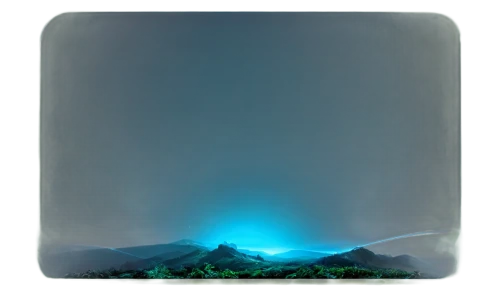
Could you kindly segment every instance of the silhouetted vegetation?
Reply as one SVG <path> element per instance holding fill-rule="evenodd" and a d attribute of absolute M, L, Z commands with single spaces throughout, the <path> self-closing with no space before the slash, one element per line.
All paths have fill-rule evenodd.
<path fill-rule="evenodd" d="M 421 277 L 417 271 L 412 273 L 395 269 L 369 269 L 352 266 L 344 267 L 328 267 L 321 265 L 293 267 L 281 266 L 277 266 L 264 269 L 257 269 L 237 271 L 226 269 L 222 270 L 206 262 L 202 268 L 188 268 L 172 269 L 168 268 L 163 265 L 158 265 L 152 269 L 144 270 L 125 271 L 119 270 L 96 271 L 90 270 L 84 273 L 75 273 L 66 275 L 67 278 L 131 278 L 154 279 L 236 279 L 240 278 L 247 279 L 348 279 L 412 279 Z"/>

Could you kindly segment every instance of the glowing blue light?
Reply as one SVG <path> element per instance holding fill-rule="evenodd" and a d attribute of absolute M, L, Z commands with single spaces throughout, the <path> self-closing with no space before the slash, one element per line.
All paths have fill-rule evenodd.
<path fill-rule="evenodd" d="M 430 230 L 400 235 L 379 240 L 351 247 L 341 249 L 333 250 L 304 249 L 291 247 L 285 244 L 281 245 L 284 240 L 276 239 L 279 237 L 287 238 L 284 235 L 278 236 L 279 231 L 273 231 L 273 229 L 268 227 L 263 227 L 262 222 L 257 228 L 255 224 L 248 223 L 243 226 L 236 223 L 231 226 L 227 225 L 224 229 L 227 231 L 212 236 L 213 241 L 203 244 L 212 248 L 215 248 L 224 241 L 231 243 L 235 243 L 239 249 L 264 252 L 270 255 L 286 252 L 292 250 L 306 250 L 324 253 L 332 255 L 334 254 L 347 252 L 359 247 L 365 247 L 396 240 L 422 236 L 437 235 L 448 233 L 450 231 L 436 231 Z M 115 248 L 90 245 L 71 245 L 74 247 L 96 248 L 95 249 L 101 248 L 133 256 L 139 259 L 144 259 L 144 257 L 140 257 L 130 253 Z M 263 228 L 268 231 L 262 231 Z"/>
<path fill-rule="evenodd" d="M 255 248 L 242 246 L 241 249 L 247 249 L 245 250 L 255 251 L 264 252 L 270 255 L 272 255 L 285 252 L 292 250 L 293 249 L 283 248 Z"/>

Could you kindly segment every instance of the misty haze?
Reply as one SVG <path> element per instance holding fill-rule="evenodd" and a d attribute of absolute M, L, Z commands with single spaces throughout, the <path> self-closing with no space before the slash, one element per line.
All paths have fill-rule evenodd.
<path fill-rule="evenodd" d="M 374 13 L 71 13 L 55 17 L 43 31 L 41 49 L 41 222 L 39 260 L 42 271 L 48 277 L 142 278 L 437 278 L 452 274 L 456 267 L 456 243 L 460 228 L 459 31 L 449 19 L 436 14 Z"/>

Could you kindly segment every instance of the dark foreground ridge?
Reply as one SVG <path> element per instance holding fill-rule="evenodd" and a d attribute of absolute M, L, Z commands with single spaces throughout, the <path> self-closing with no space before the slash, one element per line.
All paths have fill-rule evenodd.
<path fill-rule="evenodd" d="M 85 272 L 65 274 L 65 278 L 128 278 L 151 279 L 232 279 L 244 278 L 253 279 L 382 279 L 386 278 L 399 279 L 431 278 L 422 274 L 412 265 L 407 260 L 396 257 L 377 255 L 365 248 L 358 248 L 348 252 L 319 258 L 290 261 L 269 261 L 259 255 L 255 256 L 239 252 L 236 248 L 222 244 L 212 251 L 205 248 L 197 248 L 186 254 L 177 251 L 175 256 L 165 253 L 149 258 L 124 263 L 119 269 L 99 270 L 89 270 Z M 406 262 L 399 265 L 400 261 Z"/>

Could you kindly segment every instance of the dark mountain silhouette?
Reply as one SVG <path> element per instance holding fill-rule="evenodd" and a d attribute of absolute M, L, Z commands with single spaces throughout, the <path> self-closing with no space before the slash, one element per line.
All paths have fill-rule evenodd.
<path fill-rule="evenodd" d="M 130 270 L 145 269 L 153 267 L 159 264 L 164 265 L 170 268 L 174 268 L 175 269 L 183 267 L 194 267 L 198 265 L 201 259 L 202 259 L 208 255 L 209 251 L 201 249 L 197 249 L 189 253 L 181 255 L 177 257 L 171 258 L 164 260 L 154 257 L 147 259 L 130 263 L 126 263 L 120 268 L 126 270 Z"/>
<path fill-rule="evenodd" d="M 53 246 L 43 248 L 51 251 L 41 251 L 39 255 L 39 261 L 40 267 L 44 274 L 49 277 L 61 277 L 70 272 L 83 272 L 93 269 L 98 269 L 102 270 L 111 268 L 120 269 L 125 266 L 128 269 L 133 269 L 146 268 L 168 259 L 172 259 L 192 252 L 199 249 L 208 250 L 204 245 L 188 240 L 182 240 L 168 244 L 162 244 L 120 248 L 72 247 L 64 246 L 66 247 L 58 249 Z"/>
<path fill-rule="evenodd" d="M 103 248 L 99 248 L 95 249 L 72 251 L 68 251 L 45 253 L 42 251 L 39 255 L 39 264 L 42 271 L 47 277 L 62 277 L 66 274 L 72 272 L 84 272 L 91 269 L 100 269 L 119 268 L 124 262 L 139 259 L 141 258 L 125 253 L 115 249 Z"/>
<path fill-rule="evenodd" d="M 293 256 L 293 254 L 302 255 L 304 254 L 317 256 L 324 255 L 317 252 L 301 251 L 291 251 L 286 253 L 288 261 L 274 261 L 268 260 L 263 257 L 259 257 L 243 253 L 225 244 L 221 244 L 215 249 L 211 251 L 204 249 L 197 249 L 190 253 L 173 258 L 162 260 L 158 255 L 153 259 L 147 259 L 124 265 L 126 269 L 142 269 L 160 264 L 170 269 L 191 268 L 202 268 L 208 263 L 220 269 L 227 269 L 235 271 L 262 269 L 269 269 L 275 267 L 299 267 L 302 265 L 314 266 L 315 265 L 322 265 L 328 267 L 345 267 L 352 266 L 371 269 L 396 269 L 411 272 L 417 271 L 434 277 L 436 274 L 432 269 L 416 258 L 407 255 L 403 255 L 394 257 L 376 254 L 369 250 L 364 248 L 359 248 L 343 253 L 305 260 Z"/>
<path fill-rule="evenodd" d="M 230 247 L 234 249 L 238 249 L 236 244 L 232 243 L 227 243 L 229 242 L 224 241 L 223 245 Z"/>
<path fill-rule="evenodd" d="M 254 251 L 243 249 L 236 249 L 240 252 L 248 255 L 255 256 L 259 255 L 266 260 L 271 261 L 279 262 L 304 261 L 312 261 L 318 258 L 325 257 L 331 254 L 312 251 L 302 250 L 292 250 L 272 255 L 263 251 Z"/>
<path fill-rule="evenodd" d="M 128 261 L 120 266 L 120 269 L 130 270 L 139 269 L 144 269 L 153 267 L 160 263 L 171 260 L 180 258 L 188 254 L 190 254 L 196 251 L 208 251 L 208 248 L 200 243 L 190 240 L 183 239 L 169 244 L 156 245 L 141 247 L 136 247 L 141 249 L 142 254 L 148 253 L 147 258 L 143 259 L 136 259 L 132 261 Z M 135 251 L 133 251 L 133 253 L 138 253 Z M 135 247 L 133 250 L 137 249 Z"/>
<path fill-rule="evenodd" d="M 340 255 L 334 255 L 330 256 L 318 259 L 317 262 L 318 264 L 333 267 L 341 267 L 352 266 L 356 266 L 357 263 L 346 258 Z"/>
<path fill-rule="evenodd" d="M 40 255 L 40 266 L 45 275 L 51 277 L 63 277 L 69 273 L 79 273 L 91 270 L 104 270 L 112 268 L 130 271 L 150 269 L 160 264 L 172 269 L 193 268 L 203 268 L 205 264 L 210 264 L 221 270 L 227 269 L 235 271 L 278 268 L 283 269 L 287 267 L 295 268 L 305 266 L 323 265 L 327 267 L 334 267 L 355 266 L 372 269 L 397 269 L 412 272 L 417 271 L 431 277 L 439 277 L 440 273 L 435 273 L 429 265 L 409 255 L 391 256 L 376 254 L 366 248 L 357 248 L 347 252 L 333 255 L 318 252 L 301 250 L 294 250 L 269 256 L 266 252 L 255 252 L 247 250 L 239 250 L 227 243 L 219 245 L 216 249 L 210 250 L 202 244 L 188 240 L 182 240 L 173 243 L 113 249 L 109 248 L 87 249 L 75 251 L 52 252 Z"/>
<path fill-rule="evenodd" d="M 417 271 L 429 276 L 439 276 L 439 274 L 432 270 L 430 266 L 414 257 L 408 255 L 392 256 L 376 254 L 365 248 L 359 247 L 361 248 L 356 248 L 350 251 L 325 257 L 321 258 L 316 262 L 319 264 L 329 266 L 337 266 L 341 267 L 348 266 L 358 266 L 373 269 L 388 269 L 386 268 L 398 269 L 411 272 Z"/>
<path fill-rule="evenodd" d="M 268 262 L 257 256 L 250 255 L 242 253 L 231 247 L 221 243 L 216 249 L 210 251 L 203 249 L 197 249 L 189 253 L 161 260 L 161 255 L 147 259 L 137 260 L 133 262 L 128 262 L 122 265 L 120 268 L 126 270 L 130 270 L 150 268 L 155 266 L 161 264 L 169 268 L 176 269 L 183 267 L 202 267 L 206 262 L 221 269 L 240 270 L 248 269 L 252 268 L 270 266 L 272 262 Z"/>
<path fill-rule="evenodd" d="M 150 245 L 134 247 L 122 248 L 117 249 L 124 252 L 139 257 L 144 258 L 148 258 L 159 255 L 164 254 L 171 253 L 180 252 L 184 254 L 191 252 L 197 249 L 202 249 L 209 250 L 204 246 L 192 243 L 186 243 L 186 241 L 173 242 L 175 243 L 166 244 Z"/>
<path fill-rule="evenodd" d="M 226 245 L 221 244 L 218 248 L 210 252 L 204 257 L 200 260 L 198 264 L 201 265 L 205 263 L 209 263 L 221 269 L 240 270 L 251 268 L 261 267 L 268 266 L 270 262 L 263 261 L 256 256 L 248 255 L 240 252 L 233 248 Z"/>

